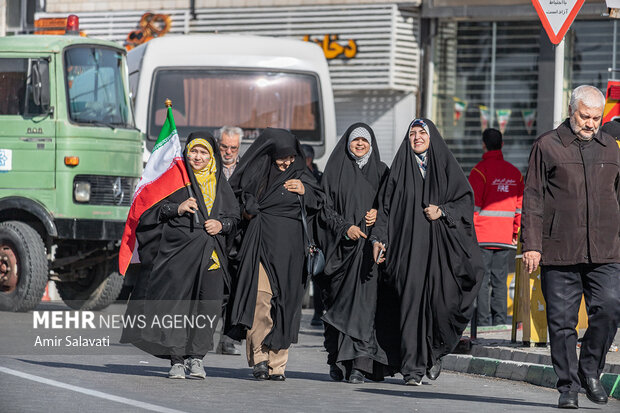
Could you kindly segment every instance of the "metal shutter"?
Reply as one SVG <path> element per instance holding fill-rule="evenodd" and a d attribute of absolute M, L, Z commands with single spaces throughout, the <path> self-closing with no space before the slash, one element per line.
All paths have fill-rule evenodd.
<path fill-rule="evenodd" d="M 571 90 L 580 85 L 587 84 L 595 86 L 605 92 L 608 79 L 614 75 L 607 70 L 612 67 L 613 51 L 613 39 L 614 23 L 618 26 L 616 35 L 617 51 L 620 51 L 620 27 L 616 20 L 591 20 L 585 21 L 575 21 L 565 39 L 567 46 L 566 56 L 571 56 L 570 67 L 570 73 L 566 74 L 570 82 L 568 86 L 567 95 L 569 95 Z M 620 68 L 620 60 L 616 60 L 616 66 Z M 615 77 L 620 79 L 620 74 L 616 72 Z"/>
<path fill-rule="evenodd" d="M 494 31 L 492 22 L 440 22 L 439 35 L 436 43 L 435 64 L 437 71 L 434 92 L 434 117 L 443 136 L 464 170 L 468 172 L 482 158 L 481 139 L 480 104 L 495 109 L 510 109 L 512 113 L 504 134 L 504 155 L 507 160 L 523 171 L 526 169 L 531 144 L 535 138 L 536 126 L 528 134 L 521 110 L 537 110 L 538 66 L 540 23 L 533 22 L 497 22 Z M 454 107 L 454 96 L 467 102 L 466 110 L 461 119 L 455 126 L 453 121 Z M 493 112 L 493 123 L 488 126 L 498 128 L 497 117 Z M 494 105 L 491 101 L 492 94 L 494 98 Z M 495 70 L 493 78 L 493 61 Z"/>

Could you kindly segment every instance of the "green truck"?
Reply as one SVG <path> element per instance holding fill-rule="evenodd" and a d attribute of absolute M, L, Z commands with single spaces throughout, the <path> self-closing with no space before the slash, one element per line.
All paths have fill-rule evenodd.
<path fill-rule="evenodd" d="M 0 38 L 0 311 L 29 311 L 42 299 L 48 280 L 53 280 L 63 301 L 75 309 L 101 309 L 115 301 L 124 281 L 118 273 L 118 248 L 134 190 L 142 171 L 143 134 L 135 127 L 129 91 L 125 50 L 114 43 L 72 35 L 58 36 L 25 35 Z"/>

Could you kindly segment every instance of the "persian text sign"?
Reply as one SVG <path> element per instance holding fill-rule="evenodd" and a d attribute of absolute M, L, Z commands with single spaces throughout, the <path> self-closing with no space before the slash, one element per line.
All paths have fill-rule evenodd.
<path fill-rule="evenodd" d="M 585 1 L 586 0 L 531 0 L 547 33 L 552 44 L 559 44 L 568 30 Z"/>

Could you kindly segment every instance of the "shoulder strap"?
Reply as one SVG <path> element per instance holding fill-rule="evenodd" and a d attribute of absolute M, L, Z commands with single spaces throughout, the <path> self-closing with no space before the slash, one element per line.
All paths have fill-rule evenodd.
<path fill-rule="evenodd" d="M 298 199 L 300 203 L 301 211 L 301 215 L 302 223 L 307 243 L 311 245 L 311 238 L 310 238 L 307 226 L 306 213 L 304 204 L 300 195 L 298 193 Z"/>

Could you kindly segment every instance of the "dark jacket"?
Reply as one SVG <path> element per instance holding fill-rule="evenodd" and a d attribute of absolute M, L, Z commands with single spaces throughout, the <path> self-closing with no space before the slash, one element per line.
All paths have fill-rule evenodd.
<path fill-rule="evenodd" d="M 620 151 L 613 138 L 600 130 L 591 141 L 582 141 L 571 131 L 570 124 L 567 120 L 557 128 L 539 137 L 534 143 L 530 156 L 524 191 L 522 226 L 523 251 L 538 251 L 542 253 L 541 265 L 571 265 L 581 263 L 609 263 L 620 262 Z"/>

